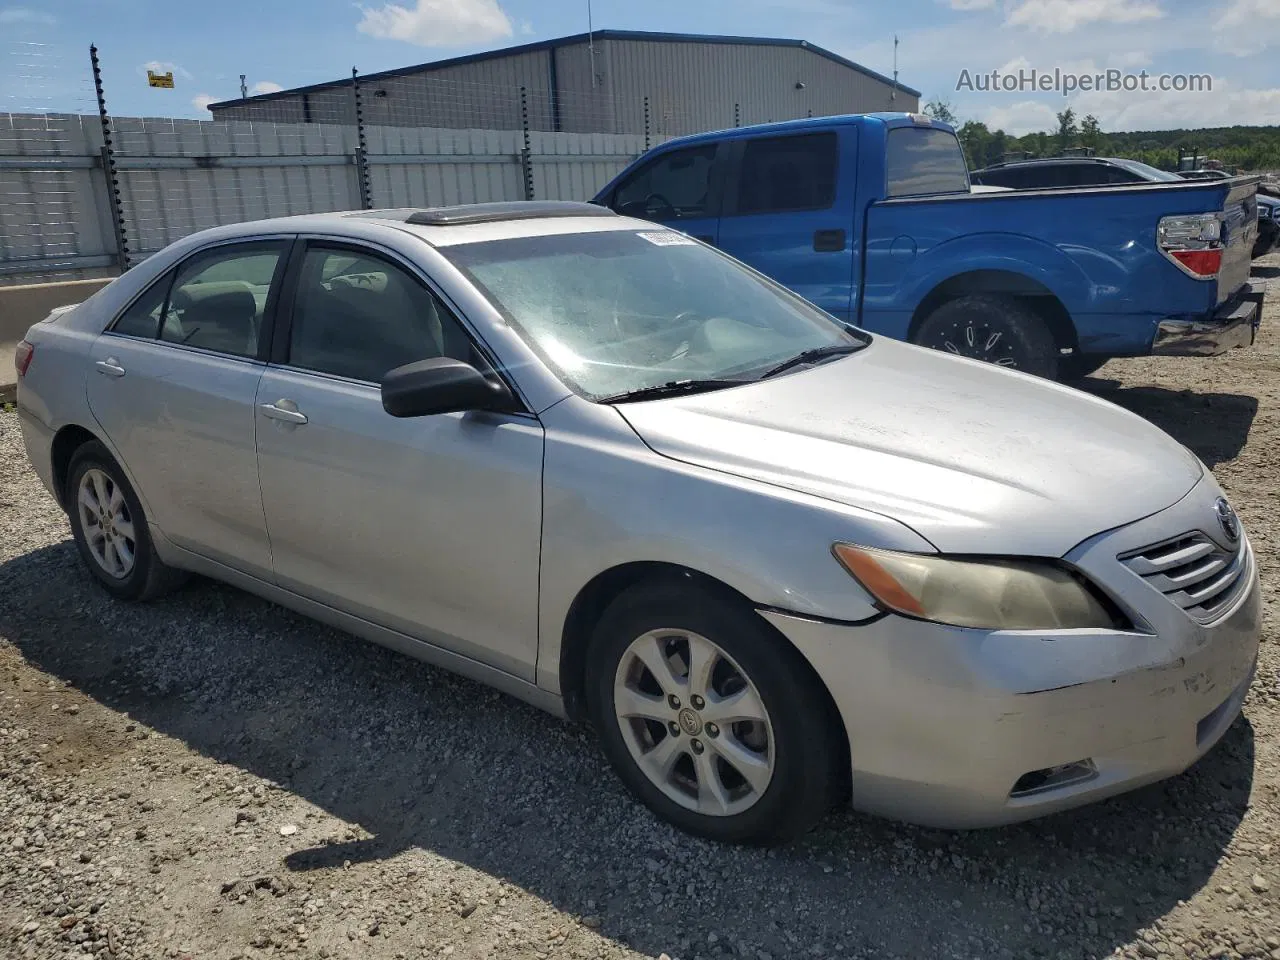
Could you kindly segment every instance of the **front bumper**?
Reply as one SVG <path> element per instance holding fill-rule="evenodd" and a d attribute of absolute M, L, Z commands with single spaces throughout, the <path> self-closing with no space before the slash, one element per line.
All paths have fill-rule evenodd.
<path fill-rule="evenodd" d="M 1179 319 L 1165 319 L 1158 324 L 1152 350 L 1154 355 L 1187 356 L 1218 356 L 1234 348 L 1252 346 L 1255 341 L 1261 318 L 1267 285 L 1264 281 L 1248 281 L 1241 295 L 1218 309 L 1212 317 L 1197 320 Z"/>
<path fill-rule="evenodd" d="M 802 652 L 826 684 L 844 721 L 851 751 L 853 805 L 868 812 L 935 827 L 972 828 L 1016 822 L 1096 801 L 1183 772 L 1213 747 L 1240 712 L 1256 663 L 1260 625 L 1260 593 L 1256 564 L 1246 541 L 1245 587 L 1215 623 L 1201 625 L 1115 559 L 1121 553 L 1209 522 L 1206 495 L 1217 487 L 1203 482 L 1185 501 L 1153 517 L 1082 544 L 1069 558 L 1104 586 L 1143 623 L 1143 631 L 990 632 L 946 627 L 890 616 L 864 625 L 842 625 L 773 613 L 763 614 Z M 1084 775 L 1037 789 L 1014 791 L 1031 773 L 1087 761 Z"/>

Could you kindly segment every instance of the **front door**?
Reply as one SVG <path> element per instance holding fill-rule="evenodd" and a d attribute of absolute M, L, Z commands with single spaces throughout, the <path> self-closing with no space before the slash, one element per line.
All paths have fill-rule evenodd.
<path fill-rule="evenodd" d="M 381 250 L 311 241 L 298 269 L 292 309 L 280 311 L 286 349 L 261 379 L 257 400 L 259 472 L 278 585 L 291 591 L 533 681 L 537 650 L 537 597 L 541 518 L 542 424 L 532 415 L 463 412 L 400 420 L 383 411 L 378 383 L 390 368 L 435 356 L 448 356 L 485 367 L 485 358 L 463 327 L 411 269 Z"/>
<path fill-rule="evenodd" d="M 854 190 L 856 182 L 856 126 L 848 125 L 818 132 L 746 139 L 735 144 L 740 151 L 727 182 L 719 236 L 720 248 L 847 323 L 852 320 L 857 239 L 854 229 Z"/>
<path fill-rule="evenodd" d="M 722 165 L 718 159 L 726 148 L 716 144 L 707 144 L 661 154 L 619 183 L 609 200 L 609 206 L 620 214 L 660 223 L 713 245 L 718 243 L 719 221 L 719 193 Z"/>
<path fill-rule="evenodd" d="M 271 562 L 257 473 L 254 401 L 265 366 L 262 342 L 274 284 L 279 285 L 289 239 L 222 244 L 195 253 L 149 287 L 92 346 L 87 395 L 91 411 L 146 504 L 151 519 L 170 542 L 249 574 L 270 578 Z"/>

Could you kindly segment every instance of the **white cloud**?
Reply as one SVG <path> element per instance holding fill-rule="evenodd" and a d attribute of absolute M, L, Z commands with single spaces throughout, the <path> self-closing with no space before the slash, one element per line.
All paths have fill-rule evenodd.
<path fill-rule="evenodd" d="M 258 95 L 279 92 L 284 89 L 280 84 L 269 81 L 259 81 L 252 86 L 249 91 L 251 95 Z"/>
<path fill-rule="evenodd" d="M 535 30 L 531 22 L 527 20 L 522 20 L 519 26 L 519 31 L 521 35 L 529 36 L 534 34 Z"/>
<path fill-rule="evenodd" d="M 1047 102 L 1036 100 L 1023 100 L 1004 105 L 989 107 L 980 115 L 980 119 L 992 130 L 999 129 L 1011 134 L 1020 136 L 1030 132 L 1056 130 L 1058 125 L 1055 110 Z"/>
<path fill-rule="evenodd" d="M 58 21 L 54 16 L 45 12 L 19 7 L 0 9 L 0 25 L 34 24 L 45 25 L 56 25 Z"/>
<path fill-rule="evenodd" d="M 1066 33 L 1090 23 L 1131 23 L 1159 19 L 1165 15 L 1156 0 L 1022 0 L 1009 11 L 1006 23 L 1011 25 L 1022 26 L 1049 33 Z"/>
<path fill-rule="evenodd" d="M 200 94 L 192 99 L 192 105 L 198 110 L 202 111 L 207 110 L 210 104 L 220 102 L 221 98 L 207 94 Z"/>
<path fill-rule="evenodd" d="M 399 40 L 425 47 L 461 46 L 510 37 L 514 31 L 511 22 L 496 0 L 417 0 L 411 9 L 391 2 L 378 9 L 362 7 L 363 17 L 357 26 L 359 31 L 377 38 Z"/>
<path fill-rule="evenodd" d="M 1280 5 L 1273 0 L 1232 0 L 1222 16 L 1215 18 L 1213 48 L 1218 51 L 1240 57 L 1247 57 L 1262 53 L 1280 43 Z"/>
<path fill-rule="evenodd" d="M 1108 57 L 1107 65 L 1113 68 L 1132 71 L 1152 66 L 1154 61 L 1149 53 L 1138 51 L 1129 51 L 1114 54 Z"/>
<path fill-rule="evenodd" d="M 959 10 L 973 10 L 990 9 L 996 7 L 996 0 L 948 0 L 949 5 L 954 9 Z"/>

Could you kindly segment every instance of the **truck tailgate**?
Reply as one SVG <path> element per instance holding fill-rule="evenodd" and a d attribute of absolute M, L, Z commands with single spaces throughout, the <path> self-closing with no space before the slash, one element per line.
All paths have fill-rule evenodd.
<path fill-rule="evenodd" d="M 1258 179 L 1252 178 L 1233 185 L 1227 196 L 1224 205 L 1226 246 L 1218 279 L 1217 304 L 1221 304 L 1237 295 L 1243 285 L 1249 279 L 1252 261 L 1252 250 L 1257 236 L 1257 191 Z"/>

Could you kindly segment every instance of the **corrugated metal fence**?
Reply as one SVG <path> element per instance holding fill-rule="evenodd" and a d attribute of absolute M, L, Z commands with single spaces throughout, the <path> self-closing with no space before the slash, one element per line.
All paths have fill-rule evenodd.
<path fill-rule="evenodd" d="M 70 114 L 0 114 L 0 284 L 98 275 L 133 264 L 188 233 L 224 223 L 329 210 L 414 206 L 521 199 L 588 199 L 646 146 L 644 136 L 365 126 L 363 149 L 355 125 L 224 122 L 144 118 L 112 118 L 112 155 L 109 163 L 99 117 Z M 112 166 L 118 192 L 113 203 Z"/>

